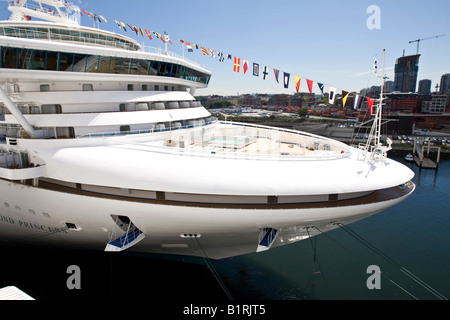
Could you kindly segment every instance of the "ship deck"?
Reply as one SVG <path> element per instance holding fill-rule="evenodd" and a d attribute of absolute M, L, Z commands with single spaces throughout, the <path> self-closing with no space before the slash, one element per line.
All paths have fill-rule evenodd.
<path fill-rule="evenodd" d="M 158 152 L 169 153 L 180 152 L 187 154 L 204 156 L 240 158 L 249 159 L 272 159 L 276 160 L 303 159 L 333 159 L 351 156 L 351 151 L 349 146 L 338 141 L 306 133 L 288 129 L 276 128 L 250 124 L 236 123 L 219 121 L 209 125 L 190 128 L 189 132 L 185 130 L 173 130 L 147 135 L 130 135 L 126 137 L 115 137 L 110 140 L 119 145 L 126 145 L 130 148 L 146 149 Z"/>

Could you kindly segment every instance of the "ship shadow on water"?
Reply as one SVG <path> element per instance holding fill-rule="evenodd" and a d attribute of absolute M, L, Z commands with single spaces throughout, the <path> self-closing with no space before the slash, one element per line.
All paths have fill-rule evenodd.
<path fill-rule="evenodd" d="M 221 300 L 226 299 L 225 295 L 211 273 L 207 271 L 206 266 L 196 260 L 184 261 L 182 257 L 176 260 L 151 256 L 87 251 L 81 251 L 73 249 L 52 249 L 37 247 L 7 246 L 1 246 L 0 287 L 15 286 L 37 300 L 51 301 L 60 300 L 100 301 L 105 300 L 141 300 L 166 302 L 170 301 Z M 71 266 L 78 266 L 80 289 L 69 289 L 67 285 L 68 278 L 70 283 L 77 283 L 72 276 L 76 273 L 67 269 Z"/>

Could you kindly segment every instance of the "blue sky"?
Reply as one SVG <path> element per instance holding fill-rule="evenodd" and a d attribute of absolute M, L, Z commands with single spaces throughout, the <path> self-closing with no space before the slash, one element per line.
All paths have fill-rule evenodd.
<path fill-rule="evenodd" d="M 426 1 L 410 0 L 381 1 L 371 0 L 271 0 L 228 0 L 224 1 L 204 0 L 127 1 L 119 0 L 73 0 L 82 9 L 104 16 L 110 22 L 99 24 L 103 29 L 129 35 L 148 46 L 164 47 L 159 39 L 150 40 L 134 36 L 132 32 L 119 31 L 113 20 L 117 20 L 160 33 L 169 33 L 173 43 L 168 49 L 182 55 L 181 39 L 235 56 L 270 67 L 271 71 L 267 80 L 252 75 L 250 71 L 246 75 L 233 72 L 233 63 L 229 59 L 223 63 L 202 54 L 200 50 L 189 53 L 184 49 L 185 57 L 195 61 L 213 73 L 208 89 L 198 90 L 196 95 L 250 93 L 295 93 L 294 75 L 302 77 L 300 91 L 307 92 L 306 78 L 348 91 L 358 91 L 366 86 L 379 85 L 382 81 L 373 74 L 373 63 L 376 55 L 381 70 L 381 51 L 386 48 L 386 74 L 392 81 L 395 61 L 405 50 L 406 55 L 415 54 L 417 44 L 409 44 L 410 40 L 446 34 L 446 36 L 420 42 L 421 59 L 418 80 L 431 79 L 433 88 L 440 80 L 441 74 L 450 73 L 450 0 L 430 0 Z M 373 4 L 380 8 L 380 29 L 369 29 L 366 22 L 372 16 L 366 9 Z M 289 89 L 285 89 L 282 84 L 275 81 L 272 67 L 291 74 Z M 2 14 L 1 19 L 6 17 L 6 2 L 0 2 Z M 82 25 L 93 26 L 92 20 L 83 16 Z M 313 91 L 318 92 L 316 83 Z"/>

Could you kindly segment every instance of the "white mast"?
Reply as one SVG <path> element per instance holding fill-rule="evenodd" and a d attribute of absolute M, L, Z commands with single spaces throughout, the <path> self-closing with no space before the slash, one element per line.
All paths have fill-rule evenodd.
<path fill-rule="evenodd" d="M 385 70 L 385 49 L 383 49 L 383 59 L 382 76 L 382 80 L 380 96 L 379 104 L 377 110 L 378 123 L 377 128 L 377 132 L 376 136 L 377 146 L 381 146 L 381 136 L 382 116 L 382 109 L 384 97 L 383 98 L 384 90 Z"/>
<path fill-rule="evenodd" d="M 382 76 L 382 80 L 380 96 L 379 101 L 373 122 L 373 123 L 366 146 L 364 148 L 365 151 L 372 150 L 374 156 L 378 161 L 387 157 L 387 151 L 391 150 L 392 141 L 388 138 L 387 141 L 388 146 L 382 146 L 381 141 L 382 114 L 382 109 L 384 99 L 383 95 L 384 95 L 385 66 L 385 49 L 383 49 L 383 59 Z M 371 141 L 375 142 L 373 146 L 371 146 Z"/>

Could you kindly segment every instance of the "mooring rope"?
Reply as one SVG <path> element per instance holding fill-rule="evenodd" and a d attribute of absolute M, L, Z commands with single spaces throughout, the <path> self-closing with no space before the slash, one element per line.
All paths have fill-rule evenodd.
<path fill-rule="evenodd" d="M 197 237 L 193 237 L 196 241 L 203 254 L 202 258 L 207 266 L 227 296 L 229 300 L 233 300 L 233 298 L 231 294 L 228 290 L 226 286 L 223 282 L 219 275 L 212 265 L 210 264 L 209 259 L 209 258 L 201 245 Z"/>
<path fill-rule="evenodd" d="M 365 239 L 347 226 L 341 223 L 336 223 L 340 228 L 359 241 L 371 250 L 384 259 L 396 267 L 398 267 L 401 272 L 417 283 L 436 297 L 441 300 L 447 300 L 449 299 L 428 284 L 410 271 L 378 249 Z"/>
<path fill-rule="evenodd" d="M 361 257 L 361 255 L 356 253 L 344 246 L 340 243 L 331 237 L 328 232 L 325 232 L 316 227 L 315 227 L 322 235 L 326 236 L 329 240 L 333 242 L 344 250 L 345 250 L 349 253 L 358 257 Z M 409 292 L 398 284 L 396 283 L 385 274 L 385 277 L 393 284 L 412 297 L 413 299 L 418 300 L 417 297 L 416 297 Z"/>
<path fill-rule="evenodd" d="M 309 239 L 313 252 L 313 281 L 314 279 L 314 275 L 318 273 L 316 272 L 315 268 L 317 263 L 319 270 L 318 272 L 321 276 L 323 282 L 327 291 L 328 291 L 328 289 L 320 263 L 318 259 L 317 252 L 317 236 L 315 239 L 315 243 L 313 243 L 312 238 L 309 231 L 309 227 L 306 228 L 308 235 Z"/>

